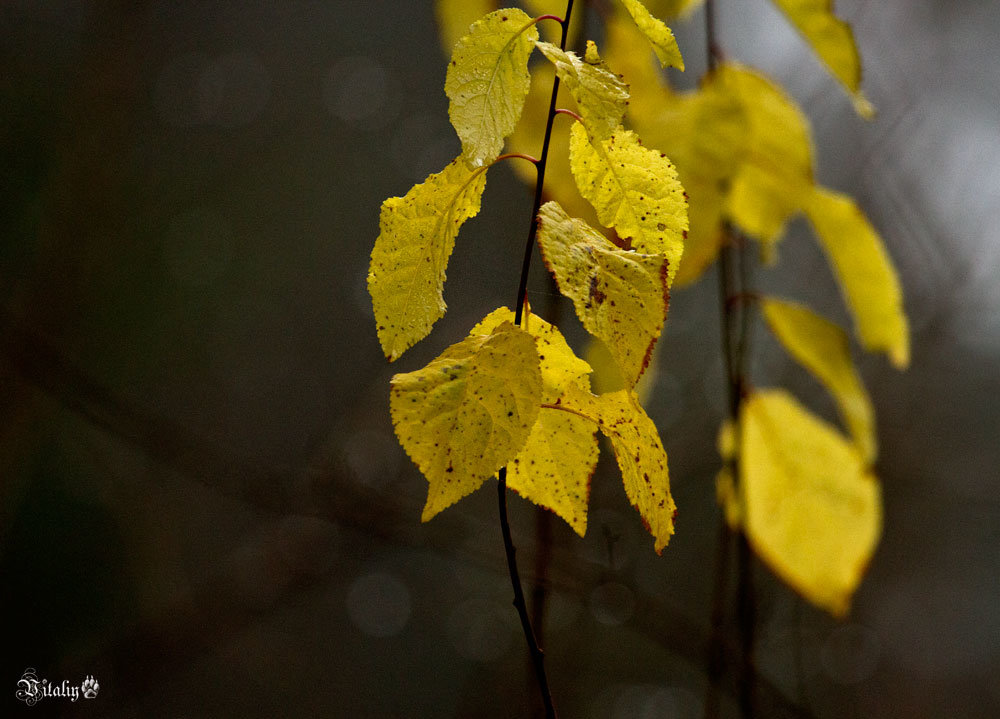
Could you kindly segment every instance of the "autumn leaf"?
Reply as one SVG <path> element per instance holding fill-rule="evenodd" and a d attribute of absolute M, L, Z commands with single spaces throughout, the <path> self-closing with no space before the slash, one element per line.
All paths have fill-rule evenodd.
<path fill-rule="evenodd" d="M 586 535 L 590 481 L 596 467 L 599 451 L 594 424 L 588 420 L 566 413 L 543 407 L 523 449 L 507 467 L 507 486 L 528 500 L 553 512 L 567 522 L 580 537 Z"/>
<path fill-rule="evenodd" d="M 673 34 L 667 25 L 652 15 L 642 2 L 638 0 L 621 0 L 622 4 L 635 23 L 638 28 L 652 44 L 654 52 L 663 67 L 671 66 L 684 71 L 684 65 L 682 57 Z"/>
<path fill-rule="evenodd" d="M 813 151 L 810 127 L 805 116 L 792 99 L 770 80 L 746 67 L 730 62 L 719 67 L 714 83 L 718 86 L 718 90 L 740 102 L 748 130 L 743 139 L 745 144 L 740 148 L 742 161 L 732 176 L 724 210 L 731 221 L 746 233 L 761 242 L 765 253 L 773 256 L 774 247 L 783 234 L 786 221 L 803 209 L 813 185 Z"/>
<path fill-rule="evenodd" d="M 485 168 L 471 169 L 459 158 L 411 189 L 403 198 L 393 197 L 383 201 L 380 217 L 380 232 L 371 255 L 367 284 L 372 300 L 379 340 L 388 361 L 394 361 L 407 349 L 429 333 L 433 325 L 446 311 L 443 294 L 447 266 L 461 223 L 478 214 L 485 185 Z"/>
<path fill-rule="evenodd" d="M 570 218 L 558 204 L 549 201 L 539 211 L 538 237 L 545 263 L 554 276 L 561 293 L 572 300 L 577 314 L 586 329 L 607 344 L 621 371 L 627 387 L 633 387 L 647 365 L 654 345 L 662 330 L 669 298 L 667 283 L 668 263 L 662 255 L 650 255 L 620 249 L 581 220 Z"/>
<path fill-rule="evenodd" d="M 586 532 L 590 480 L 596 465 L 599 450 L 595 424 L 578 416 L 543 407 L 522 450 L 507 467 L 507 486 L 535 504 L 547 508 L 562 518 L 582 537 Z M 576 357 L 557 327 L 529 313 L 524 316 L 523 328 L 535 338 L 540 361 L 542 385 L 541 402 L 556 403 L 570 386 L 586 388 L 591 369 L 588 363 Z M 504 322 L 512 322 L 515 314 L 505 307 L 493 312 L 472 330 L 473 334 L 488 333 Z"/>
<path fill-rule="evenodd" d="M 874 476 L 867 472 L 860 455 L 835 429 L 806 411 L 786 391 L 772 390 L 754 393 L 742 406 L 739 460 L 745 532 L 756 552 L 774 571 L 810 601 L 837 616 L 843 616 L 877 545 L 881 529 L 881 503 L 879 486 Z"/>
<path fill-rule="evenodd" d="M 873 464 L 877 450 L 873 405 L 851 359 L 847 335 L 841 328 L 814 313 L 805 306 L 772 298 L 763 298 L 760 304 L 763 315 L 774 334 L 792 357 L 816 377 L 832 395 L 866 465 Z"/>
<path fill-rule="evenodd" d="M 596 396 L 572 386 L 559 402 L 560 408 L 597 422 L 599 429 L 610 441 L 622 474 L 626 495 L 640 515 L 654 539 L 654 550 L 660 554 L 674 532 L 674 518 L 676 507 L 670 492 L 667 457 L 655 425 L 638 403 L 635 394 L 624 390 L 617 392 Z"/>
<path fill-rule="evenodd" d="M 869 119 L 874 116 L 874 108 L 861 92 L 861 62 L 851 27 L 833 14 L 833 0 L 772 0 L 800 32 L 832 74 L 851 94 L 855 109 L 862 117 Z"/>
<path fill-rule="evenodd" d="M 886 352 L 894 366 L 901 369 L 908 366 L 910 352 L 908 323 L 904 312 L 901 286 L 895 269 L 880 237 L 850 197 L 822 188 L 815 188 L 807 202 L 806 213 L 832 266 L 853 316 L 857 333 L 863 346 L 869 351 Z"/>
<path fill-rule="evenodd" d="M 391 381 L 390 408 L 393 425 L 402 446 L 429 482 L 428 498 L 422 514 L 422 521 L 426 521 L 478 488 L 518 454 L 524 446 L 537 417 L 542 393 L 542 381 L 538 354 L 533 336 L 505 321 L 488 334 L 471 334 L 464 340 L 452 346 L 421 370 L 394 376 Z"/>
<path fill-rule="evenodd" d="M 668 285 L 672 282 L 684 249 L 683 238 L 688 229 L 687 208 L 684 192 L 673 166 L 663 154 L 643 147 L 634 132 L 619 129 L 606 140 L 591 141 L 583 125 L 577 124 L 572 127 L 570 145 L 571 169 L 581 194 L 593 205 L 602 224 L 614 228 L 621 237 L 632 239 L 632 248 L 641 253 L 665 255 L 668 265 Z"/>
<path fill-rule="evenodd" d="M 562 50 L 554 45 L 540 41 L 537 45 L 545 57 L 551 61 L 559 77 L 576 100 L 583 122 L 594 136 L 603 139 L 609 137 L 621 124 L 629 97 L 628 86 L 617 76 L 604 67 L 592 42 L 588 42 L 587 60 L 585 61 L 572 52 Z"/>
<path fill-rule="evenodd" d="M 445 92 L 450 100 L 449 117 L 461 140 L 465 159 L 472 166 L 487 165 L 499 156 L 504 140 L 515 129 L 531 84 L 527 61 L 539 36 L 533 20 L 521 10 L 508 8 L 495 11 L 473 24 L 467 35 L 463 36 L 455 47 L 446 77 Z"/>
<path fill-rule="evenodd" d="M 723 210 L 731 179 L 742 162 L 743 150 L 747 143 L 748 125 L 742 99 L 729 93 L 710 76 L 698 91 L 675 93 L 666 84 L 650 59 L 634 49 L 644 41 L 633 23 L 613 15 L 606 26 L 606 60 L 628 79 L 631 89 L 628 119 L 647 146 L 664 153 L 676 167 L 679 179 L 688 197 L 688 233 L 684 243 L 683 259 L 676 271 L 675 281 L 682 286 L 694 282 L 715 259 L 722 241 Z"/>

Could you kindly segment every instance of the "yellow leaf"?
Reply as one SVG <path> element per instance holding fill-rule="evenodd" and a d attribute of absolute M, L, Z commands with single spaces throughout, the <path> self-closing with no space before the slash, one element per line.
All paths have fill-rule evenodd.
<path fill-rule="evenodd" d="M 641 253 L 665 255 L 668 263 L 668 285 L 672 281 L 679 265 L 684 246 L 683 238 L 688 229 L 687 206 L 683 190 L 672 163 L 662 154 L 642 146 L 634 132 L 619 129 L 606 140 L 590 141 L 586 130 L 580 123 L 572 127 L 570 144 L 571 168 L 580 192 L 594 207 L 601 223 L 614 228 L 621 237 L 632 238 L 632 247 Z"/>
<path fill-rule="evenodd" d="M 507 467 L 507 486 L 528 500 L 552 511 L 565 520 L 582 537 L 586 530 L 590 480 L 596 465 L 599 451 L 594 423 L 577 416 L 543 407 L 521 452 Z M 535 338 L 540 361 L 543 403 L 556 403 L 570 385 L 585 387 L 591 369 L 588 363 L 576 357 L 557 327 L 529 313 L 524 317 L 524 329 Z M 505 307 L 493 312 L 472 330 L 473 335 L 488 333 L 503 323 L 513 321 L 515 314 Z"/>
<path fill-rule="evenodd" d="M 435 11 L 440 32 L 442 46 L 446 54 L 450 56 L 457 42 L 465 35 L 469 33 L 470 27 L 474 22 L 497 8 L 496 0 L 435 0 Z"/>
<path fill-rule="evenodd" d="M 738 440 L 736 423 L 729 419 L 725 419 L 721 425 L 717 437 L 717 449 L 724 462 L 723 467 L 716 473 L 716 498 L 723 510 L 725 520 L 731 529 L 737 530 L 742 526 L 744 512 L 742 499 L 733 474 L 733 461 L 736 457 Z"/>
<path fill-rule="evenodd" d="M 654 17 L 640 0 L 621 0 L 622 4 L 628 12 L 639 29 L 646 37 L 652 45 L 655 53 L 663 68 L 671 66 L 684 71 L 684 65 L 682 57 L 673 34 L 669 27 L 660 20 Z"/>
<path fill-rule="evenodd" d="M 718 85 L 720 91 L 734 98 L 741 104 L 747 125 L 744 146 L 740 148 L 743 161 L 732 176 L 725 209 L 731 220 L 745 232 L 762 242 L 768 252 L 781 237 L 788 218 L 801 210 L 812 188 L 813 176 L 813 151 L 809 124 L 801 110 L 780 88 L 761 75 L 737 64 L 728 63 L 719 67 L 714 83 Z"/>
<path fill-rule="evenodd" d="M 648 255 L 620 249 L 581 220 L 570 218 L 557 203 L 550 202 L 543 205 L 539 213 L 538 238 L 546 264 L 555 277 L 561 293 L 573 301 L 578 316 L 586 329 L 607 344 L 628 387 L 633 387 L 647 365 L 654 345 L 661 332 L 668 305 L 667 262 L 662 255 Z"/>
<path fill-rule="evenodd" d="M 411 189 L 403 198 L 393 197 L 383 201 L 380 217 L 380 232 L 372 252 L 367 282 L 373 305 L 379 339 L 386 357 L 392 362 L 407 349 L 429 333 L 433 324 L 446 313 L 443 292 L 447 264 L 461 223 L 478 214 L 485 185 L 485 168 L 472 170 L 459 158 Z"/>
<path fill-rule="evenodd" d="M 604 139 L 610 136 L 621 124 L 629 98 L 628 87 L 620 78 L 607 70 L 593 48 L 593 43 L 588 41 L 587 61 L 570 52 L 564 51 L 554 45 L 544 42 L 536 43 L 544 56 L 552 62 L 560 79 L 571 93 L 576 101 L 581 115 L 589 131 L 596 137 Z"/>
<path fill-rule="evenodd" d="M 654 548 L 658 555 L 667 544 L 674 531 L 674 518 L 676 507 L 670 492 L 667 457 L 654 423 L 640 406 L 634 393 L 623 391 L 596 396 L 572 386 L 559 402 L 559 407 L 597 422 L 600 430 L 610 441 L 620 468 L 627 497 L 637 510 L 654 539 Z"/>
<path fill-rule="evenodd" d="M 863 346 L 870 351 L 885 351 L 896 368 L 905 368 L 909 362 L 909 336 L 908 323 L 903 308 L 902 290 L 894 267 L 880 237 L 850 197 L 821 188 L 815 188 L 806 205 L 806 212 L 830 261 L 854 318 L 856 331 Z"/>
<path fill-rule="evenodd" d="M 732 531 L 738 530 L 742 523 L 742 506 L 732 472 L 729 467 L 723 467 L 716 473 L 716 499 L 722 508 L 725 521 Z"/>
<path fill-rule="evenodd" d="M 452 123 L 462 141 L 464 157 L 470 165 L 479 166 L 492 162 L 500 154 L 504 139 L 515 129 L 531 84 L 527 61 L 539 36 L 533 20 L 521 10 L 509 8 L 495 11 L 473 24 L 468 35 L 463 36 L 455 47 L 446 77 L 445 91 L 450 101 L 449 114 Z"/>
<path fill-rule="evenodd" d="M 648 146 L 666 154 L 674 164 L 688 199 L 689 231 L 684 243 L 684 254 L 674 281 L 681 285 L 692 283 L 715 259 L 722 241 L 723 205 L 733 176 L 740 165 L 749 130 L 742 99 L 730 93 L 712 75 L 697 92 L 675 93 L 664 83 L 660 74 L 650 60 L 634 50 L 644 41 L 633 23 L 615 15 L 609 19 L 606 29 L 606 56 L 608 63 L 625 74 L 632 90 L 627 117 Z"/>
<path fill-rule="evenodd" d="M 473 334 L 451 347 L 421 370 L 393 376 L 391 384 L 390 409 L 394 428 L 402 446 L 429 482 L 428 498 L 422 514 L 422 521 L 426 521 L 478 488 L 520 452 L 538 415 L 542 389 L 539 360 L 534 337 L 508 323 L 501 323 L 491 334 Z"/>
<path fill-rule="evenodd" d="M 587 513 L 591 477 L 596 466 L 599 452 L 595 425 L 586 419 L 563 412 L 542 407 L 524 448 L 508 466 L 507 485 L 529 501 L 552 511 L 567 522 L 577 534 L 584 537 L 587 527 Z"/>
<path fill-rule="evenodd" d="M 874 115 L 874 108 L 860 91 L 861 73 L 861 62 L 850 25 L 833 15 L 833 0 L 774 0 L 775 4 L 781 9 L 792 24 L 796 27 L 837 80 L 851 93 L 856 111 L 864 118 L 869 119 Z"/>
<path fill-rule="evenodd" d="M 596 337 L 591 337 L 584 354 L 587 363 L 592 369 L 590 381 L 590 387 L 593 392 L 598 395 L 625 389 L 625 383 L 617 364 L 606 344 Z M 641 376 L 634 389 L 641 405 L 646 405 L 655 385 L 658 361 L 658 353 L 655 348 L 650 357 L 648 368 Z"/>
<path fill-rule="evenodd" d="M 522 328 L 535 338 L 540 361 L 540 369 L 543 386 L 541 400 L 545 403 L 555 402 L 571 384 L 586 384 L 586 379 L 592 370 L 589 364 L 576 356 L 556 326 L 528 312 L 522 318 Z M 515 314 L 508 308 L 500 308 L 493 311 L 471 330 L 471 334 L 478 335 L 489 334 L 505 322 L 513 323 Z"/>
<path fill-rule="evenodd" d="M 820 380 L 832 395 L 865 463 L 870 466 L 874 461 L 877 450 L 874 421 L 874 412 L 870 398 L 851 360 L 847 335 L 841 328 L 814 313 L 805 306 L 772 298 L 764 298 L 761 302 L 762 313 L 773 332 L 793 358 Z"/>
<path fill-rule="evenodd" d="M 774 571 L 810 601 L 837 616 L 844 615 L 877 544 L 881 529 L 881 500 L 877 479 L 866 471 L 858 452 L 835 429 L 806 411 L 785 391 L 775 390 L 753 394 L 743 405 L 741 420 L 740 480 L 745 509 L 745 529 L 749 542 Z"/>

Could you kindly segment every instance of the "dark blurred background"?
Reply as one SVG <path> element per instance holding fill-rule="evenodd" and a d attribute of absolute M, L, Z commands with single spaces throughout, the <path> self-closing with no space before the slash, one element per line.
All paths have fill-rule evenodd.
<path fill-rule="evenodd" d="M 450 310 L 431 336 L 389 367 L 375 337 L 365 278 L 382 199 L 401 194 L 459 153 L 442 87 L 445 69 L 430 2 L 8 0 L 0 5 L 0 611 L 2 621 L 0 695 L 24 716 L 177 717 L 522 717 L 537 706 L 504 563 L 492 483 L 426 525 L 418 521 L 427 485 L 395 441 L 388 415 L 388 377 L 421 366 L 514 292 L 531 197 L 506 167 L 491 171 L 482 213 L 463 228 L 445 290 Z M 866 124 L 795 33 L 767 2 L 720 0 L 720 35 L 727 55 L 765 70 L 788 88 L 813 121 L 820 182 L 854 195 L 881 232 L 902 275 L 914 344 L 910 371 L 897 373 L 880 357 L 858 357 L 879 414 L 885 533 L 848 619 L 835 622 L 759 571 L 759 663 L 762 715 L 832 717 L 1000 717 L 1000 410 L 1000 92 L 997 85 L 1000 6 L 978 0 L 839 0 L 837 12 L 855 26 L 877 120 Z M 674 297 L 649 408 L 670 456 L 679 528 L 661 558 L 627 502 L 606 451 L 594 480 L 589 533 L 582 540 L 555 519 L 544 585 L 544 637 L 552 689 L 564 718 L 700 717 L 705 687 L 704 659 L 718 514 L 714 501 L 715 433 L 724 410 L 716 282 L 713 272 Z M 847 324 L 840 294 L 805 223 L 796 222 L 760 286 L 803 300 Z M 783 383 L 817 410 L 834 416 L 824 392 L 759 331 L 753 374 L 758 384 Z M 23 706 L 13 696 L 26 666 L 57 682 L 94 675 L 102 686 L 96 700 Z M 513 497 L 512 523 L 529 592 L 539 567 L 535 507 Z M 704 69 L 703 14 L 676 26 L 690 84 Z M 539 269 L 528 289 L 537 304 L 552 292 Z"/>

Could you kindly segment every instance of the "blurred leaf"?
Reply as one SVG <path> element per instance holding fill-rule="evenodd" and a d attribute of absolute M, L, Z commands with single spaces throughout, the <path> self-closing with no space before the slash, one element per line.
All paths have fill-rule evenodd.
<path fill-rule="evenodd" d="M 867 120 L 874 116 L 874 108 L 861 92 L 861 61 L 851 27 L 833 14 L 833 0 L 773 0 L 802 35 L 834 76 L 850 92 L 856 111 Z"/>
<path fill-rule="evenodd" d="M 881 530 L 882 511 L 879 486 L 874 476 L 868 473 L 858 452 L 833 428 L 804 409 L 786 391 L 772 390 L 755 393 L 742 405 L 740 448 L 740 480 L 745 510 L 745 532 L 754 549 L 773 570 L 811 602 L 837 616 L 843 616 L 876 547 Z"/>
<path fill-rule="evenodd" d="M 850 197 L 822 188 L 815 188 L 807 200 L 806 211 L 838 279 L 855 322 L 855 328 L 862 344 L 868 351 L 886 352 L 894 366 L 901 369 L 908 366 L 910 352 L 908 323 L 904 312 L 901 286 L 895 269 L 880 237 Z"/>
<path fill-rule="evenodd" d="M 792 357 L 821 381 L 832 395 L 865 463 L 870 466 L 874 461 L 877 450 L 875 433 L 874 410 L 869 396 L 851 360 L 847 335 L 841 328 L 814 313 L 805 306 L 772 298 L 764 298 L 761 302 L 761 309 L 768 324 L 776 336 Z"/>

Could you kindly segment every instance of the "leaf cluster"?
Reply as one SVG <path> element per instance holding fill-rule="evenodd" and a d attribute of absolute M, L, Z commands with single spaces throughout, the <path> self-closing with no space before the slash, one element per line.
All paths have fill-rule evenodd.
<path fill-rule="evenodd" d="M 604 59 L 590 40 L 581 57 L 536 28 L 547 9 L 544 0 L 525 2 L 536 18 L 517 8 L 495 9 L 495 2 L 438 0 L 437 13 L 451 57 L 445 84 L 451 121 L 463 145 L 461 156 L 401 197 L 384 201 L 368 279 L 380 342 L 390 362 L 426 336 L 446 309 L 443 294 L 447 265 L 462 223 L 478 214 L 489 168 L 501 160 L 535 154 L 552 135 L 544 204 L 537 213 L 537 243 L 547 267 L 593 341 L 583 360 L 574 353 L 558 328 L 531 314 L 527 305 L 493 310 L 460 341 L 424 368 L 392 378 L 391 415 L 401 444 L 429 481 L 424 521 L 469 494 L 506 466 L 508 487 L 563 517 L 581 536 L 586 530 L 589 484 L 598 456 L 597 432 L 608 438 L 621 470 L 626 493 L 662 551 L 673 532 L 674 507 L 663 443 L 641 403 L 642 383 L 664 324 L 672 286 L 692 283 L 714 262 L 735 231 L 756 242 L 765 261 L 773 265 L 788 221 L 801 213 L 809 220 L 838 280 L 863 348 L 886 353 L 898 368 L 909 362 L 909 337 L 899 281 L 880 237 L 851 198 L 816 183 L 810 127 L 802 111 L 772 80 L 736 62 L 721 62 L 694 91 L 675 92 L 662 73 L 662 67 L 684 68 L 672 31 L 658 17 L 687 14 L 699 0 L 621 0 L 605 19 Z M 873 406 L 852 361 L 848 333 L 799 303 L 775 297 L 757 298 L 766 324 L 790 354 L 832 394 L 848 433 L 822 422 L 782 389 L 752 389 L 719 433 L 724 465 L 715 484 L 728 521 L 744 531 L 758 554 L 799 592 L 836 615 L 845 612 L 881 533 L 880 491 L 872 469 L 877 453 Z M 860 91 L 860 63 L 850 28 L 833 14 L 831 0 L 773 0 L 848 92 L 859 114 L 869 119 L 874 110 Z M 545 106 L 555 80 L 568 90 L 564 112 L 574 120 L 554 123 Z M 513 166 L 526 181 L 537 181 L 534 169 L 523 163 Z M 534 49 L 547 64 L 531 66 Z"/>
<path fill-rule="evenodd" d="M 514 7 L 487 13 L 454 42 L 445 83 L 450 119 L 462 143 L 462 155 L 403 196 L 384 201 L 368 278 L 380 341 L 390 362 L 427 335 L 446 309 L 443 293 L 447 264 L 462 224 L 478 212 L 488 169 L 501 160 L 505 143 L 517 127 L 531 89 L 530 55 L 537 49 L 574 100 L 572 129 L 562 152 L 569 154 L 571 176 L 580 196 L 593 207 L 602 229 L 571 215 L 554 199 L 538 209 L 536 242 L 562 294 L 571 300 L 582 325 L 606 346 L 622 383 L 614 392 L 591 393 L 591 366 L 573 352 L 557 327 L 527 312 L 500 308 L 487 315 L 467 336 L 423 368 L 392 378 L 390 409 L 400 443 L 428 480 L 429 492 L 422 519 L 428 520 L 506 468 L 508 486 L 564 518 L 581 535 L 585 532 L 590 479 L 598 456 L 597 432 L 607 436 L 622 472 L 626 493 L 653 535 L 655 549 L 660 552 L 672 535 L 675 506 L 670 494 L 666 454 L 655 427 L 640 404 L 636 390 L 663 327 L 688 224 L 686 199 L 676 171 L 664 154 L 644 147 L 636 134 L 622 126 L 630 94 L 626 83 L 606 66 L 592 41 L 582 57 L 540 38 L 537 19 Z M 639 2 L 624 0 L 623 6 L 644 38 L 665 64 L 683 64 L 671 31 Z M 460 8 L 443 2 L 438 8 L 444 18 Z M 613 231 L 622 244 L 607 239 Z"/>

